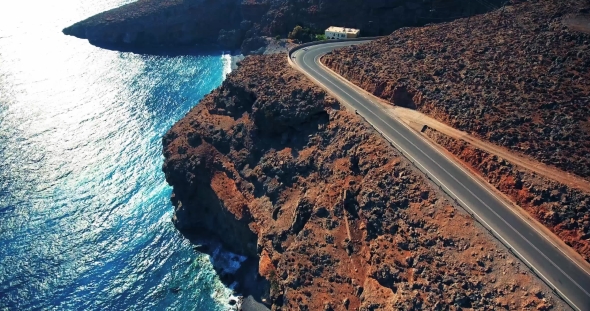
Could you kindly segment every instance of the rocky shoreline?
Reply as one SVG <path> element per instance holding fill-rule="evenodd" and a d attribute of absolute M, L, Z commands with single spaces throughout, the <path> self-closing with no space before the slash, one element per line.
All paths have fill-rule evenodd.
<path fill-rule="evenodd" d="M 547 310 L 552 308 L 566 309 L 528 269 L 457 208 L 392 147 L 357 116 L 342 109 L 340 104 L 288 65 L 284 55 L 247 56 L 219 88 L 207 96 L 163 137 L 165 161 L 163 168 L 168 182 L 173 186 L 174 222 L 182 233 L 213 233 L 230 249 L 255 259 L 258 263 L 258 273 L 268 281 L 268 295 L 272 310 L 370 310 L 455 308 Z"/>

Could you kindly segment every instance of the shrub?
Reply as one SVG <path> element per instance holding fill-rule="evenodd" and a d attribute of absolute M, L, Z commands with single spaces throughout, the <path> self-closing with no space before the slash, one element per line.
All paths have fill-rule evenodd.
<path fill-rule="evenodd" d="M 303 42 L 308 42 L 313 41 L 315 37 L 312 30 L 309 28 L 305 28 L 299 25 L 298 25 L 289 33 L 288 38 L 290 39 L 294 39 L 299 40 Z"/>
<path fill-rule="evenodd" d="M 326 36 L 324 35 L 326 34 L 319 34 L 315 35 L 315 41 L 320 41 L 327 40 Z"/>
<path fill-rule="evenodd" d="M 291 39 L 301 39 L 298 37 L 300 37 L 303 31 L 303 28 L 300 26 L 298 25 L 294 27 L 293 31 L 292 31 L 288 34 L 288 38 Z"/>

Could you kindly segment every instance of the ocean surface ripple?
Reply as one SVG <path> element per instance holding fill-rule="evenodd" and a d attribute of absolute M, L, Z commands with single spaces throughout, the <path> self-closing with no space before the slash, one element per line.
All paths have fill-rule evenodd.
<path fill-rule="evenodd" d="M 86 41 L 63 35 L 61 29 L 79 20 L 130 1 L 112 0 L 72 0 L 50 1 L 33 0 L 0 3 L 0 310 L 224 310 L 231 291 L 221 284 L 212 267 L 209 256 L 195 252 L 192 247 L 174 228 L 170 221 L 172 209 L 169 199 L 171 191 L 161 171 L 162 160 L 160 139 L 170 126 L 190 110 L 202 97 L 220 84 L 229 68 L 228 57 L 215 52 L 200 55 L 169 57 L 116 52 L 94 47 Z"/>

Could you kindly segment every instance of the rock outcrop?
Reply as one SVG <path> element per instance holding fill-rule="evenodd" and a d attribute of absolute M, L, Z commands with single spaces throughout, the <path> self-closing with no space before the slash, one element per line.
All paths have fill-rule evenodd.
<path fill-rule="evenodd" d="M 479 4 L 466 5 L 464 1 L 456 0 L 431 0 L 418 2 L 406 0 L 374 0 L 370 1 L 358 0 L 235 0 L 140 0 L 94 16 L 64 29 L 65 34 L 87 39 L 93 44 L 100 46 L 142 47 L 151 46 L 170 46 L 204 44 L 215 44 L 225 49 L 238 49 L 246 39 L 249 45 L 262 41 L 255 39 L 262 36 L 286 36 L 298 24 L 318 32 L 332 25 L 339 25 L 351 27 L 360 27 L 364 35 L 380 35 L 387 34 L 400 27 L 421 25 L 432 22 L 439 22 L 486 11 L 486 7 Z M 488 0 L 499 4 L 502 0 Z M 241 50 L 250 51 L 247 47 Z"/>
<path fill-rule="evenodd" d="M 341 49 L 323 58 L 327 65 L 348 79 L 370 92 L 401 106 L 412 107 L 456 128 L 476 135 L 491 142 L 525 154 L 545 163 L 590 180 L 590 32 L 590 3 L 585 0 L 573 0 L 557 1 L 541 0 L 518 3 L 496 11 L 466 19 L 419 28 L 400 29 L 384 39 L 365 45 Z"/>
<path fill-rule="evenodd" d="M 466 215 L 458 210 L 384 140 L 356 115 L 342 109 L 340 104 L 289 66 L 282 55 L 248 56 L 219 88 L 207 96 L 168 132 L 163 139 L 165 161 L 163 167 L 167 180 L 173 187 L 174 223 L 183 232 L 216 234 L 228 248 L 259 260 L 259 273 L 270 282 L 270 300 L 273 310 L 380 310 L 413 309 L 436 310 L 463 308 L 533 310 L 560 306 L 560 302 L 508 252 L 497 244 Z"/>

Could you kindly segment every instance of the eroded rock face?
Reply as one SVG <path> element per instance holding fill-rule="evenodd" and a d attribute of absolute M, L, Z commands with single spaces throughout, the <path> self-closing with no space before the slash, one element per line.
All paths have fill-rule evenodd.
<path fill-rule="evenodd" d="M 418 110 L 454 127 L 477 135 L 494 143 L 528 155 L 542 162 L 589 179 L 590 175 L 590 61 L 590 32 L 573 18 L 590 10 L 589 2 L 577 0 L 557 1 L 542 0 L 519 3 L 494 12 L 448 23 L 419 28 L 400 29 L 384 39 L 365 45 L 341 49 L 324 58 L 325 63 L 343 76 L 376 95 L 397 104 L 400 98 L 396 93 L 401 85 L 412 98 L 401 102 L 414 104 Z"/>
<path fill-rule="evenodd" d="M 557 304 L 540 282 L 529 275 L 516 259 L 498 246 L 466 216 L 459 212 L 399 155 L 386 141 L 376 134 L 355 114 L 343 110 L 337 102 L 287 65 L 284 55 L 248 56 L 219 88 L 206 97 L 163 137 L 165 161 L 163 168 L 167 180 L 173 187 L 174 223 L 182 231 L 215 233 L 230 249 L 259 258 L 259 271 L 270 283 L 270 295 L 273 310 L 345 310 L 446 309 L 455 306 L 478 309 L 534 309 L 547 299 L 548 305 Z"/>

